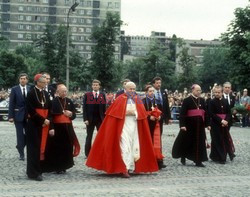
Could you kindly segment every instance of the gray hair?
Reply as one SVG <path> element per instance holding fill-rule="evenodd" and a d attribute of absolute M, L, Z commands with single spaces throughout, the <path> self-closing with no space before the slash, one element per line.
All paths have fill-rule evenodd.
<path fill-rule="evenodd" d="M 232 86 L 230 82 L 225 82 L 223 85 L 224 88 L 226 86 L 224 85 L 229 85 L 231 87 Z"/>

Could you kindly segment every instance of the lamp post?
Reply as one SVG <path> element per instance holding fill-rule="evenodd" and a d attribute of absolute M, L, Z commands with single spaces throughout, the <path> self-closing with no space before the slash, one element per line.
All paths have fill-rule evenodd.
<path fill-rule="evenodd" d="M 69 15 L 71 11 L 74 12 L 76 7 L 80 4 L 76 2 L 69 8 L 67 15 L 67 38 L 66 53 L 66 86 L 69 91 Z"/>

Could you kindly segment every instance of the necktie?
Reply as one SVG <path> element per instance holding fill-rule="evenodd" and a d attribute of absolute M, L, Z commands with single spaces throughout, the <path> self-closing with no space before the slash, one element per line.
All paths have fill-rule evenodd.
<path fill-rule="evenodd" d="M 24 87 L 23 89 L 23 94 L 24 100 L 26 98 L 25 89 Z"/>
<path fill-rule="evenodd" d="M 95 97 L 96 101 L 98 98 L 98 94 L 99 93 L 95 92 Z"/>
<path fill-rule="evenodd" d="M 163 104 L 161 95 L 159 91 L 157 91 L 157 96 L 162 106 L 162 104 Z"/>
<path fill-rule="evenodd" d="M 226 95 L 226 99 L 227 99 L 229 106 L 230 104 L 230 100 L 228 95 Z"/>

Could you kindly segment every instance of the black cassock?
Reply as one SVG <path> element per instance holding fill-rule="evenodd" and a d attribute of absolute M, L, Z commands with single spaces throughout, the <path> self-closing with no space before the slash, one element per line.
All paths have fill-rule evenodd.
<path fill-rule="evenodd" d="M 58 172 L 63 171 L 70 168 L 74 165 L 73 156 L 73 143 L 76 138 L 72 123 L 55 123 L 56 116 L 59 116 L 63 114 L 63 110 L 68 110 L 72 112 L 72 117 L 70 117 L 71 120 L 75 119 L 76 115 L 76 110 L 72 101 L 68 98 L 63 99 L 59 97 L 55 97 L 52 102 L 52 109 L 51 111 L 53 119 L 53 123 L 55 132 L 55 135 L 50 137 L 47 142 L 47 146 L 45 154 L 45 160 L 43 163 L 42 168 L 43 172 L 51 172 L 55 171 Z"/>
<path fill-rule="evenodd" d="M 208 114 L 206 109 L 205 100 L 202 98 L 196 98 L 192 96 L 188 96 L 190 97 L 185 98 L 182 105 L 180 115 L 180 127 L 186 127 L 187 131 L 180 130 L 178 135 L 174 143 L 172 150 L 172 154 L 173 158 L 179 158 L 184 157 L 195 162 L 196 163 L 208 160 L 207 156 L 206 145 L 206 138 L 205 129 L 209 124 Z M 200 116 L 187 117 L 188 110 L 199 109 L 197 108 L 205 110 L 205 117 L 204 119 Z"/>
<path fill-rule="evenodd" d="M 211 160 L 221 162 L 225 162 L 226 160 L 227 154 L 233 154 L 234 150 L 232 139 L 229 132 L 229 128 L 227 127 L 222 127 L 221 120 L 222 122 L 222 117 L 219 117 L 218 113 L 219 114 L 224 114 L 225 116 L 224 120 L 225 120 L 229 122 L 231 118 L 231 114 L 230 109 L 228 102 L 224 99 L 220 99 L 214 98 L 210 103 L 209 111 L 211 118 L 211 132 L 210 130 L 211 138 L 211 151 L 210 156 Z"/>
<path fill-rule="evenodd" d="M 42 173 L 41 166 L 42 161 L 40 159 L 42 131 L 43 127 L 42 126 L 45 120 L 42 116 L 37 113 L 37 110 L 48 110 L 48 117 L 46 118 L 50 119 L 50 115 L 51 103 L 49 96 L 47 92 L 43 90 L 42 91 L 34 87 L 29 91 L 27 95 L 26 102 L 28 116 L 27 131 L 26 135 L 27 139 L 27 170 L 26 172 L 29 178 L 36 178 Z M 50 124 L 50 129 L 52 129 L 54 124 Z"/>

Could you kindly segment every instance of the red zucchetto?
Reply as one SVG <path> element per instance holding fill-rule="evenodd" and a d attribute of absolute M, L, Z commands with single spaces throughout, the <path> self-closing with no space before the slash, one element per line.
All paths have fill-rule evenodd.
<path fill-rule="evenodd" d="M 36 74 L 34 77 L 34 81 L 37 81 L 41 78 L 42 74 Z"/>

